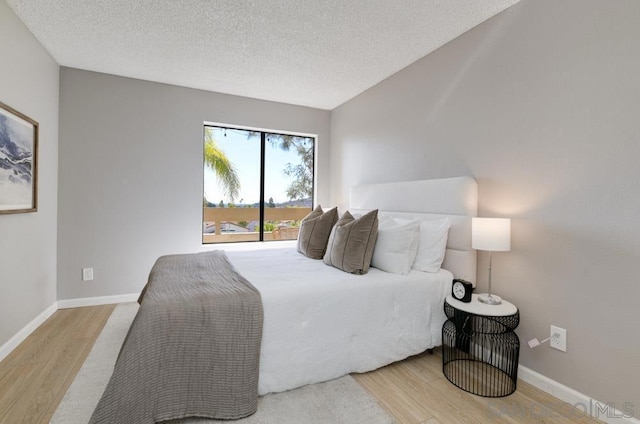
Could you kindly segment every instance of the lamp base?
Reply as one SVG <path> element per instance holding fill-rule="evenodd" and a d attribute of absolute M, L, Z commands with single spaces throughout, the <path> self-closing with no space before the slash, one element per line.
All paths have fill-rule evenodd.
<path fill-rule="evenodd" d="M 501 297 L 495 295 L 484 293 L 478 295 L 478 301 L 485 304 L 492 305 L 498 305 L 502 303 L 502 301 Z"/>

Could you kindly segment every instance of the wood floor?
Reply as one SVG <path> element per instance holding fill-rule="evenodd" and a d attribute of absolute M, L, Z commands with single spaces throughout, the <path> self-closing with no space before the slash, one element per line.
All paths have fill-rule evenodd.
<path fill-rule="evenodd" d="M 45 424 L 49 422 L 62 398 L 85 360 L 108 318 L 116 305 L 99 306 L 58 310 L 0 363 L 0 424 Z"/>
<path fill-rule="evenodd" d="M 509 397 L 497 399 L 483 398 L 469 394 L 455 387 L 445 379 L 442 373 L 441 357 L 436 349 L 436 354 L 423 354 L 369 373 L 352 375 L 399 423 L 424 424 L 486 423 L 594 423 L 599 422 L 581 414 L 562 402 L 521 381 L 516 392 Z M 100 306 L 59 310 L 41 326 L 0 363 L 0 424 L 47 424 L 92 347 L 115 305 Z"/>
<path fill-rule="evenodd" d="M 399 423 L 415 424 L 498 423 L 522 424 L 527 423 L 598 423 L 601 422 L 585 415 L 571 406 L 520 380 L 515 393 L 505 398 L 484 398 L 467 393 L 457 388 L 446 379 L 442 372 L 442 358 L 437 348 L 435 354 L 425 353 L 368 373 L 351 375 L 378 401 L 380 406 L 387 410 Z"/>

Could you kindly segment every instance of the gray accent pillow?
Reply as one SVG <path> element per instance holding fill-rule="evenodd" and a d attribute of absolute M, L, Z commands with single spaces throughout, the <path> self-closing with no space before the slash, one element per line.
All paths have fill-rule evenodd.
<path fill-rule="evenodd" d="M 378 233 L 378 210 L 374 210 L 357 219 L 355 219 L 348 211 L 344 213 L 332 229 L 324 258 L 325 263 L 340 269 L 346 272 L 356 274 L 366 274 L 369 269 Z"/>
<path fill-rule="evenodd" d="M 322 259 L 325 253 L 328 240 L 332 229 L 338 218 L 337 207 L 323 213 L 321 206 L 319 205 L 308 215 L 301 221 L 298 237 L 297 250 L 306 256 L 313 259 Z"/>

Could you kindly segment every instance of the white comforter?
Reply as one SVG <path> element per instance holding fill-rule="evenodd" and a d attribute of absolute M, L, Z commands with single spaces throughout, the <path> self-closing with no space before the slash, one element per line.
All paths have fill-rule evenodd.
<path fill-rule="evenodd" d="M 260 363 L 259 394 L 289 390 L 300 386 L 329 380 L 353 372 L 366 372 L 405 358 L 441 344 L 441 329 L 444 322 L 443 301 L 451 289 L 452 274 L 444 269 L 435 274 L 413 271 L 408 275 L 395 275 L 372 268 L 365 276 L 351 275 L 324 264 L 322 260 L 307 259 L 293 248 L 245 251 L 227 251 L 228 256 L 239 272 L 247 278 L 261 293 L 264 310 L 264 325 Z"/>

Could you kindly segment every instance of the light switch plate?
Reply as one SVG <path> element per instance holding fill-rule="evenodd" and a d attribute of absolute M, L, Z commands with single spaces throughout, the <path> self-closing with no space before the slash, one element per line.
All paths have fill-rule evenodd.
<path fill-rule="evenodd" d="M 93 268 L 83 268 L 82 271 L 82 281 L 89 281 L 93 280 Z"/>

